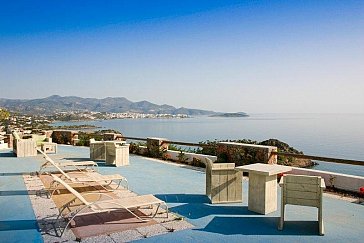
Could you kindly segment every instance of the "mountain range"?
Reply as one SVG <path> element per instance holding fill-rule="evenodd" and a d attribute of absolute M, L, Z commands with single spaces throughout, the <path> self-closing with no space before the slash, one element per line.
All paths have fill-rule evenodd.
<path fill-rule="evenodd" d="M 73 111 L 83 111 L 106 112 L 114 112 L 116 113 L 129 112 L 155 114 L 176 114 L 199 115 L 212 115 L 217 113 L 213 111 L 185 108 L 183 107 L 179 108 L 169 105 L 158 105 L 147 101 L 133 102 L 123 97 L 108 97 L 103 99 L 91 98 L 84 98 L 73 96 L 67 96 L 63 97 L 58 95 L 53 95 L 48 97 L 39 99 L 6 99 L 0 98 L 0 107 L 6 108 L 7 110 L 24 114 L 29 114 L 50 115 L 58 112 Z"/>

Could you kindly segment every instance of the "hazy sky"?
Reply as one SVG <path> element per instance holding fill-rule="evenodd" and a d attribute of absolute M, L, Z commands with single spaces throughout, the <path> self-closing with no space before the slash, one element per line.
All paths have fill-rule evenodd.
<path fill-rule="evenodd" d="M 4 1 L 0 0 L 0 98 L 40 98 L 52 95 L 91 97 L 99 98 L 110 97 L 125 97 L 133 101 L 149 100 L 153 103 L 230 112 L 243 111 L 250 113 L 271 112 L 330 112 L 364 113 L 364 1 L 335 0 L 291 1 L 161 1 L 157 0 L 149 1 Z"/>

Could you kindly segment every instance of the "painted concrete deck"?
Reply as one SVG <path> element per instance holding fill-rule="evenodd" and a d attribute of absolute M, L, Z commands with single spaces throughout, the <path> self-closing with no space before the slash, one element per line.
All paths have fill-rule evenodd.
<path fill-rule="evenodd" d="M 205 189 L 205 176 L 204 172 L 132 155 L 130 159 L 130 166 L 114 168 L 106 166 L 102 163 L 99 164 L 99 172 L 103 174 L 110 174 L 119 173 L 128 178 L 130 189 L 139 194 L 146 194 L 151 193 L 166 201 L 172 211 L 179 214 L 195 226 L 195 228 L 144 239 L 141 241 L 150 242 L 219 242 L 223 241 L 236 242 L 330 242 L 334 241 L 345 242 L 360 242 L 364 237 L 364 206 L 324 196 L 324 210 L 325 236 L 318 236 L 317 215 L 316 209 L 307 207 L 287 206 L 285 227 L 283 231 L 278 231 L 277 226 L 279 211 L 266 215 L 260 215 L 247 210 L 247 181 L 243 181 L 243 203 L 233 204 L 210 205 L 204 193 Z M 0 154 L 0 236 L 1 242 L 42 242 L 42 240 L 21 174 L 37 171 L 42 161 L 41 156 L 24 158 L 15 158 L 9 150 L 2 150 Z M 58 155 L 49 155 L 55 159 L 74 160 L 89 160 L 89 149 L 84 147 L 59 146 Z"/>

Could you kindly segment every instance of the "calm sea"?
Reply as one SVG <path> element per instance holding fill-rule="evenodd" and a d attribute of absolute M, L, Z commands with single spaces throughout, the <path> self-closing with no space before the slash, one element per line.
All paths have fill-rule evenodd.
<path fill-rule="evenodd" d="M 271 138 L 275 138 L 285 142 L 308 155 L 315 155 L 319 156 L 340 158 L 364 161 L 364 114 L 251 114 L 250 117 L 238 118 L 200 117 L 181 119 L 124 119 L 97 121 L 67 122 L 58 122 L 53 125 L 69 125 L 90 124 L 102 127 L 104 129 L 114 129 L 120 131 L 124 136 L 145 138 L 148 137 L 162 137 L 171 140 L 187 142 L 198 142 L 207 140 L 236 139 L 249 139 L 261 141 Z M 359 166 L 343 165 L 332 163 L 319 162 L 315 169 L 318 169 L 342 173 L 364 176 L 364 166 Z"/>

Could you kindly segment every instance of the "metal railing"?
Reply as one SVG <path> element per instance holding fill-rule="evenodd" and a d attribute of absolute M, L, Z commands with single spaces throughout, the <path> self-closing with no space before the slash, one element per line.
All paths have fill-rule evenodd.
<path fill-rule="evenodd" d="M 147 141 L 147 138 L 143 138 L 131 137 L 127 137 L 123 136 L 124 139 L 134 140 Z"/>
<path fill-rule="evenodd" d="M 344 164 L 357 165 L 364 166 L 364 161 L 354 160 L 343 159 L 328 157 L 317 156 L 311 155 L 297 154 L 282 152 L 272 152 L 273 155 L 278 155 L 296 158 L 307 159 L 322 161 L 336 163 Z"/>

